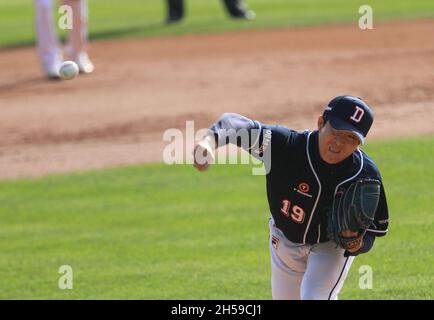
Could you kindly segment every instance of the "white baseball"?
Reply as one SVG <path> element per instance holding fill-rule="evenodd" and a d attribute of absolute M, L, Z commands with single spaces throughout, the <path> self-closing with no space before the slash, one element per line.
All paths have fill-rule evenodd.
<path fill-rule="evenodd" d="M 74 78 L 78 75 L 79 71 L 78 65 L 73 61 L 64 61 L 60 67 L 59 72 L 60 78 L 64 80 L 70 80 Z"/>

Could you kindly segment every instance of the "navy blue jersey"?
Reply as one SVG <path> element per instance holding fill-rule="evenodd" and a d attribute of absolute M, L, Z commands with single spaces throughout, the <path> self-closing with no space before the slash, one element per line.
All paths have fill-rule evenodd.
<path fill-rule="evenodd" d="M 318 143 L 318 131 L 310 131 L 298 132 L 282 126 L 267 125 L 233 113 L 225 113 L 209 130 L 215 137 L 219 147 L 227 143 L 235 143 L 242 147 L 256 157 L 264 159 L 265 165 L 270 167 L 266 176 L 267 194 L 270 211 L 276 225 L 291 242 L 303 244 L 311 244 L 328 241 L 327 232 L 327 210 L 332 206 L 333 198 L 339 188 L 345 188 L 355 181 L 364 178 L 371 178 L 381 180 L 381 176 L 374 162 L 362 151 L 358 149 L 348 158 L 337 164 L 328 164 L 320 158 Z M 385 235 L 388 229 L 388 209 L 383 185 L 381 183 L 381 193 L 374 221 L 367 231 L 370 235 L 381 236 Z M 243 145 L 236 136 L 241 131 L 252 133 L 247 145 Z"/>

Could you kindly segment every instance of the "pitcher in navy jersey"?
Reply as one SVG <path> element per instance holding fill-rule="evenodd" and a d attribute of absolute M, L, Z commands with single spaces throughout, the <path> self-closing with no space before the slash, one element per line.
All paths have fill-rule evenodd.
<path fill-rule="evenodd" d="M 281 126 L 267 125 L 234 113 L 225 113 L 211 126 L 203 139 L 195 145 L 195 167 L 201 171 L 205 171 L 212 162 L 216 148 L 231 143 L 236 144 L 263 161 L 267 169 L 266 181 L 267 195 L 271 216 L 269 222 L 270 235 L 269 244 L 271 263 L 272 299 L 336 299 L 350 268 L 355 256 L 369 251 L 373 246 L 376 237 L 384 236 L 388 230 L 388 211 L 384 187 L 381 182 L 381 193 L 374 221 L 365 234 L 361 243 L 349 252 L 339 247 L 327 237 L 327 212 L 330 208 L 338 188 L 343 188 L 360 179 L 367 178 L 381 180 L 380 172 L 374 162 L 358 147 L 364 143 L 373 121 L 372 109 L 360 98 L 352 96 L 339 96 L 332 100 L 318 119 L 318 130 L 299 132 Z M 249 142 L 243 144 L 239 140 L 241 130 L 250 133 Z"/>

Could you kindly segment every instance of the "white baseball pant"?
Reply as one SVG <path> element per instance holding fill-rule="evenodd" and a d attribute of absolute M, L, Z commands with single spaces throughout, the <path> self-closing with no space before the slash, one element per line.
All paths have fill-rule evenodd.
<path fill-rule="evenodd" d="M 273 219 L 270 219 L 269 225 L 270 233 L 270 239 L 269 244 L 271 260 L 271 274 L 272 298 L 276 300 L 303 300 L 307 299 L 324 300 L 337 300 L 340 291 L 353 261 L 354 257 L 344 257 L 344 250 L 340 248 L 332 241 L 310 245 L 297 244 L 290 241 L 285 237 L 281 230 L 275 227 Z"/>
<path fill-rule="evenodd" d="M 43 66 L 48 66 L 62 60 L 62 55 L 56 30 L 56 26 L 53 15 L 53 0 L 34 0 L 35 4 L 35 17 L 37 41 L 37 49 Z M 86 50 L 88 30 L 87 29 L 87 2 L 84 0 L 64 0 L 62 3 L 71 7 L 72 11 L 72 18 L 73 26 L 72 30 L 69 30 L 68 41 L 65 50 L 69 55 L 73 56 Z"/>

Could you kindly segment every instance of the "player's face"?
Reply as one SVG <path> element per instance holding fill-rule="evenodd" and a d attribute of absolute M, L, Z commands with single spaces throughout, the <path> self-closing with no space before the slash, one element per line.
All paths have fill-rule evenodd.
<path fill-rule="evenodd" d="M 319 149 L 321 158 L 326 162 L 331 164 L 335 164 L 341 162 L 352 154 L 358 147 L 360 142 L 356 135 L 350 131 L 336 130 L 332 128 L 328 120 L 325 125 L 322 117 L 321 116 L 318 122 L 319 128 Z"/>

